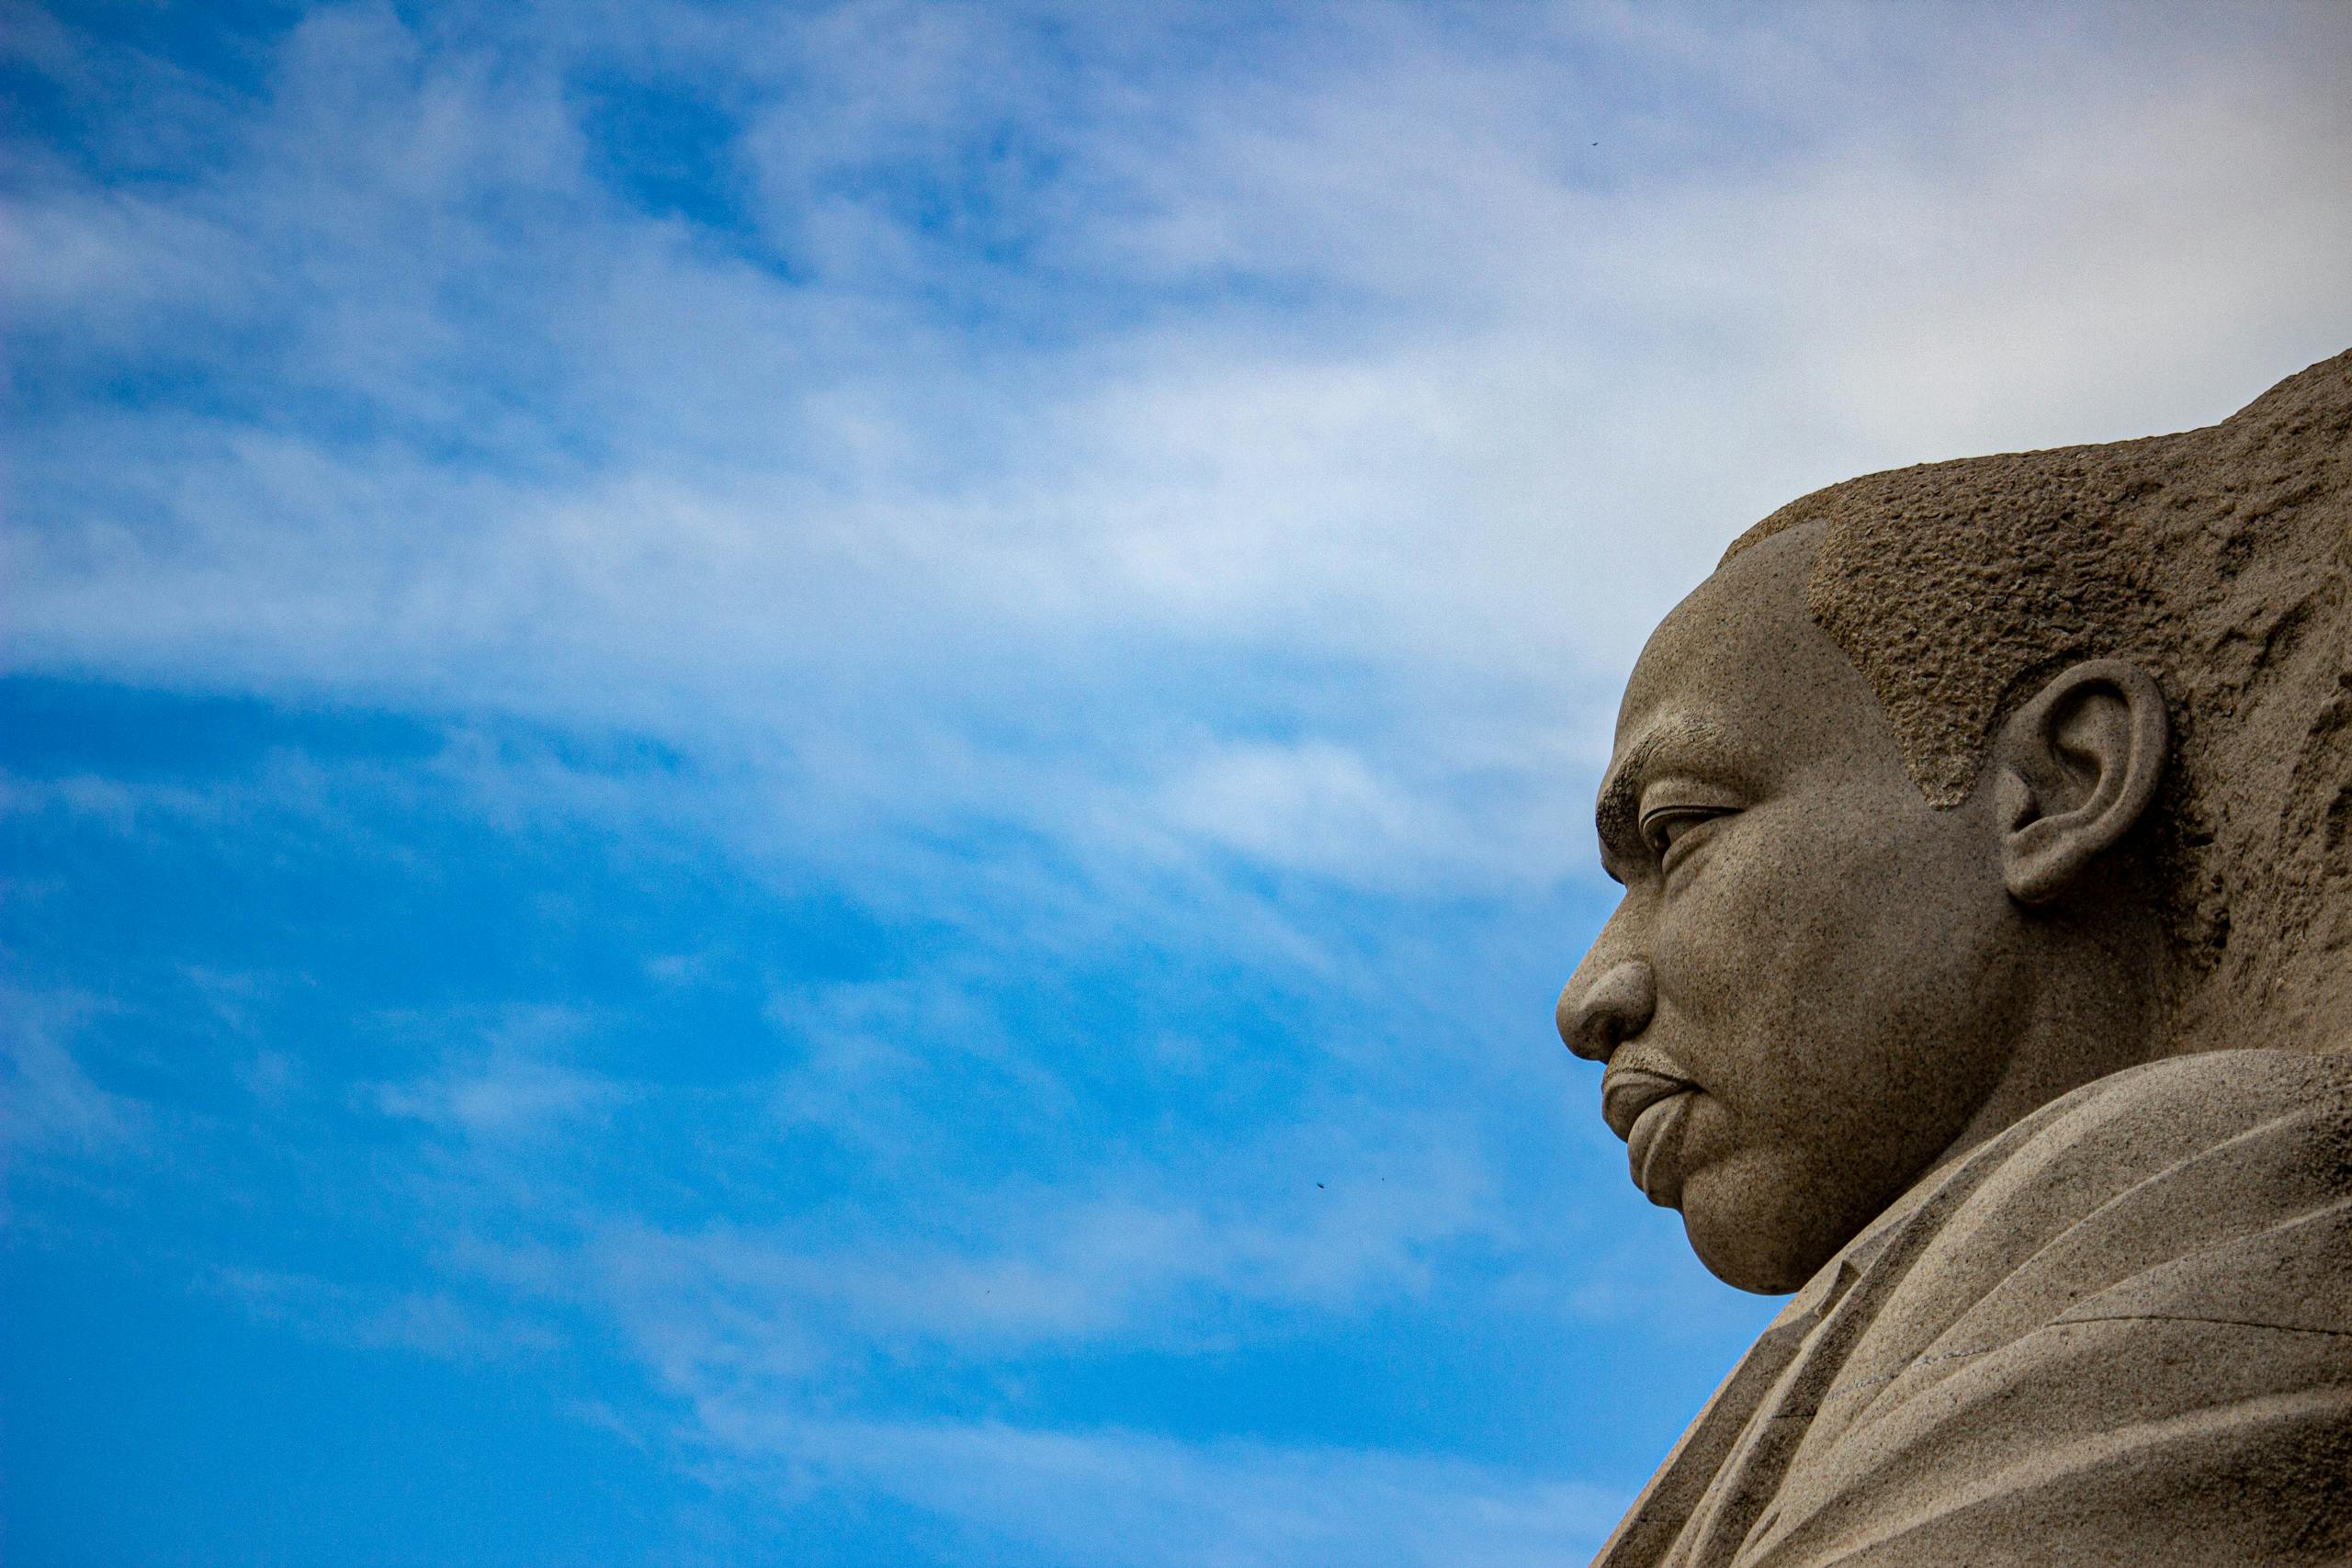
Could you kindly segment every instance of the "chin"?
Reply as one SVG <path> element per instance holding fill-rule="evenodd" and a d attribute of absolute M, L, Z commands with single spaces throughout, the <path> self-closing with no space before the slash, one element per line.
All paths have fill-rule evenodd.
<path fill-rule="evenodd" d="M 1685 1182 L 1681 1208 L 1688 1240 L 1703 1265 L 1719 1280 L 1739 1290 L 1762 1294 L 1786 1294 L 1800 1289 L 1838 1250 L 1844 1239 L 1817 1235 L 1789 1199 L 1801 1189 L 1784 1174 L 1747 1171 L 1720 1165 L 1692 1174 Z"/>

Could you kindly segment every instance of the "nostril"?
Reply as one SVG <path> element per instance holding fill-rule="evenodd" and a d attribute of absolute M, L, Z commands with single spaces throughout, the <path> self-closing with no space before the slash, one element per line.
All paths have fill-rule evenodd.
<path fill-rule="evenodd" d="M 1578 1057 L 1605 1063 L 1619 1045 L 1641 1032 L 1648 1024 L 1656 1007 L 1655 976 L 1646 962 L 1635 958 L 1618 964 L 1600 976 L 1578 995 L 1563 995 L 1556 1018 L 1563 1041 Z"/>

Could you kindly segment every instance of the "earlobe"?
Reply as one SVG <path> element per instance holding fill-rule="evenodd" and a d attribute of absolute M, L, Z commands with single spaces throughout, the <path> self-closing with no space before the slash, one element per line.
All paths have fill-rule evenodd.
<path fill-rule="evenodd" d="M 2005 724 L 1995 746 L 1996 801 L 2004 880 L 2010 896 L 2025 906 L 2047 905 L 2062 897 L 2099 856 L 2120 841 L 2153 801 L 2168 750 L 2169 728 L 2161 690 L 2144 670 L 2125 660 L 2104 659 L 2077 663 L 2056 675 Z"/>

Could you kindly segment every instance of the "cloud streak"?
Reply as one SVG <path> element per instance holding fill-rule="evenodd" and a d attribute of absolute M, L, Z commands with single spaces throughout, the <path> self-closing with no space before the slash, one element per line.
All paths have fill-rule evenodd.
<path fill-rule="evenodd" d="M 1550 1564 L 1590 1555 L 1628 1499 L 1585 1484 L 1541 1480 L 1468 1463 L 1379 1453 L 1246 1443 L 1191 1445 L 1125 1432 L 1041 1432 L 998 1425 L 782 1422 L 762 1412 L 709 1411 L 713 1436 L 739 1455 L 789 1465 L 803 1486 L 854 1482 L 980 1529 L 978 1561 L 1116 1564 L 1120 1568 L 1263 1568 L 1303 1562 Z"/>
<path fill-rule="evenodd" d="M 1984 43 L 1963 18 L 1900 46 L 1863 11 L 1769 30 L 1596 11 L 1528 19 L 1525 32 L 1376 9 L 1256 72 L 1185 78 L 1182 26 L 1093 23 L 1089 46 L 1178 76 L 1144 94 L 1042 66 L 1030 46 L 1048 13 L 838 11 L 817 22 L 677 12 L 678 37 L 425 27 L 360 6 L 318 14 L 292 34 L 220 165 L 127 198 L 53 168 L 13 218 L 24 253 L 109 260 L 38 272 L 17 302 L 36 342 L 171 348 L 245 389 L 204 411 L 164 400 L 59 413 L 36 428 L 15 566 L 18 663 L 627 723 L 708 745 L 722 735 L 811 761 L 873 747 L 908 818 L 961 806 L 1055 820 L 1072 789 L 1174 790 L 1265 743 L 1148 676 L 1168 660 L 1226 668 L 1278 657 L 1362 672 L 1395 704 L 1383 722 L 1340 715 L 1365 773 L 1318 863 L 1392 861 L 1398 834 L 1431 834 L 1418 874 L 1442 879 L 1462 848 L 1402 808 L 1397 769 L 1465 691 L 1499 723 L 1587 712 L 1642 628 L 1736 527 L 1806 484 L 1899 459 L 2194 422 L 2342 336 L 2343 208 L 2308 176 L 2352 151 L 2341 99 L 2256 25 L 2142 37 L 2098 16 L 2041 27 L 1893 119 L 1905 56 Z M 751 227 L 707 233 L 616 182 L 576 74 L 613 57 L 662 70 L 728 52 L 707 200 Z M 1114 717 L 1102 739 L 1141 776 L 1031 774 L 1030 801 L 922 758 L 1076 702 Z M 1731 98 L 1716 119 L 1662 119 L 1645 95 L 1707 88 Z M 124 455 L 102 479 L 67 467 L 100 443 Z M 1443 788 L 1484 759 L 1430 757 Z M 1555 795 L 1522 779 L 1521 812 L 1550 812 Z"/>

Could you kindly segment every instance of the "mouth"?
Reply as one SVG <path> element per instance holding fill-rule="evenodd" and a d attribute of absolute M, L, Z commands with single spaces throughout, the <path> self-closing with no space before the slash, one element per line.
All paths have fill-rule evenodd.
<path fill-rule="evenodd" d="M 1689 1080 L 1645 1069 L 1612 1066 L 1603 1078 L 1601 1109 L 1603 1119 L 1617 1136 L 1629 1142 L 1636 1122 L 1650 1108 L 1672 1097 L 1697 1088 Z"/>
<path fill-rule="evenodd" d="M 1640 1069 L 1612 1067 L 1603 1081 L 1602 1118 L 1628 1145 L 1630 1173 L 1634 1182 L 1656 1205 L 1679 1207 L 1682 1182 L 1680 1150 L 1682 1132 L 1699 1086 L 1686 1080 Z"/>

